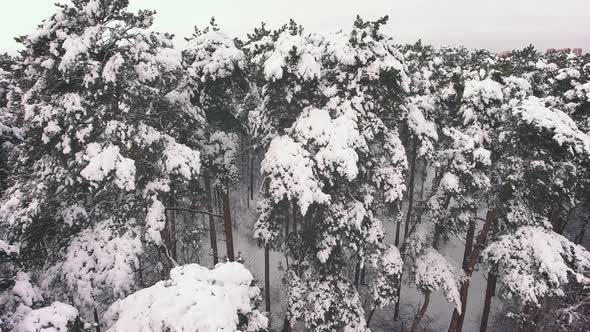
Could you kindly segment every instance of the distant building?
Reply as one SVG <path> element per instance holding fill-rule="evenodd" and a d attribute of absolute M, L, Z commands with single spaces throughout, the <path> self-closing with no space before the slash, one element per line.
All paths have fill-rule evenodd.
<path fill-rule="evenodd" d="M 550 48 L 546 50 L 546 53 L 549 54 L 557 52 L 572 53 L 573 53 L 579 56 L 580 54 L 581 56 L 583 52 L 582 48 L 564 48 L 560 49 Z"/>

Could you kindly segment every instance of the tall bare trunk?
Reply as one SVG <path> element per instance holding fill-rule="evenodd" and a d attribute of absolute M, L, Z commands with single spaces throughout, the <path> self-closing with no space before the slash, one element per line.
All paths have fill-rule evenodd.
<path fill-rule="evenodd" d="M 214 266 L 218 264 L 219 259 L 217 241 L 216 227 L 215 222 L 213 215 L 213 201 L 211 189 L 211 180 L 207 171 L 204 171 L 204 182 L 206 194 L 207 202 L 207 209 L 209 213 L 209 229 L 210 243 L 212 251 L 213 259 L 213 264 Z"/>
<path fill-rule="evenodd" d="M 292 212 L 293 232 L 297 237 L 298 227 L 297 223 L 298 213 L 298 208 L 295 200 L 293 200 L 292 203 Z"/>
<path fill-rule="evenodd" d="M 178 262 L 178 256 L 177 243 L 176 230 L 177 212 L 176 210 L 172 210 L 171 212 L 170 210 L 170 235 L 172 246 L 172 257 L 174 261 Z M 172 190 L 171 191 L 171 196 L 170 205 L 172 206 L 176 206 L 178 205 L 176 197 L 176 192 Z"/>
<path fill-rule="evenodd" d="M 406 216 L 405 226 L 404 233 L 404 241 L 407 237 L 409 232 L 412 214 L 414 198 L 415 175 L 416 163 L 416 148 L 414 143 L 413 145 L 412 153 L 410 163 L 410 171 L 409 169 L 410 176 L 408 185 L 409 189 L 408 194 L 408 206 Z"/>
<path fill-rule="evenodd" d="M 291 231 L 290 226 L 290 220 L 292 213 L 290 215 L 289 210 L 289 205 L 287 205 L 286 208 L 285 219 L 284 232 L 285 242 L 287 242 L 288 237 Z"/>
<path fill-rule="evenodd" d="M 359 256 L 355 268 L 354 285 L 357 290 L 358 290 L 359 283 L 360 277 L 361 264 L 361 260 Z"/>
<path fill-rule="evenodd" d="M 575 240 L 574 242 L 579 245 L 581 245 L 583 242 L 587 226 L 590 222 L 590 218 L 587 217 L 578 234 L 575 238 Z"/>
<path fill-rule="evenodd" d="M 463 263 L 463 268 L 466 278 L 460 290 L 460 296 L 462 308 L 460 315 L 456 308 L 454 309 L 449 328 L 449 332 L 458 332 L 462 331 L 463 323 L 467 306 L 466 306 L 469 288 L 469 282 L 480 254 L 487 240 L 487 236 L 490 229 L 496 218 L 496 213 L 495 209 L 489 209 L 487 213 L 485 222 L 475 242 L 473 240 L 475 229 L 474 222 L 470 223 L 467 235 L 465 253 Z M 472 232 L 470 241 L 470 232 Z"/>
<path fill-rule="evenodd" d="M 284 322 L 282 332 L 291 332 L 292 330 L 287 314 L 286 313 L 284 320 Z"/>
<path fill-rule="evenodd" d="M 360 284 L 364 286 L 366 285 L 366 264 L 362 264 L 360 280 Z"/>
<path fill-rule="evenodd" d="M 415 177 L 416 161 L 416 152 L 415 143 L 413 143 L 412 153 L 410 163 L 410 176 L 408 186 L 409 186 L 408 197 L 408 205 L 406 215 L 405 225 L 404 230 L 404 241 L 407 237 L 409 232 L 413 208 L 414 196 Z M 399 316 L 401 296 L 402 276 L 400 274 L 399 283 L 397 286 L 397 293 L 398 299 L 395 304 L 394 311 L 394 320 L 398 320 Z M 399 241 L 400 223 L 398 223 L 396 230 L 396 238 L 395 245 L 399 247 Z"/>
<path fill-rule="evenodd" d="M 420 182 L 421 180 L 420 187 L 420 200 L 422 201 L 424 198 L 424 193 L 425 183 L 427 178 L 428 164 L 426 159 L 421 159 L 423 160 L 423 164 L 421 177 Z"/>
<path fill-rule="evenodd" d="M 402 223 L 400 219 L 398 218 L 397 217 L 396 232 L 396 233 L 394 241 L 395 246 L 399 247 L 400 241 L 401 225 Z M 399 209 L 398 212 L 399 214 Z"/>
<path fill-rule="evenodd" d="M 93 309 L 93 314 L 95 322 L 95 328 L 96 332 L 101 332 L 99 319 L 98 312 L 96 308 Z"/>
<path fill-rule="evenodd" d="M 560 218 L 560 211 L 558 208 L 552 207 L 551 208 L 548 214 L 548 219 L 552 226 L 554 231 L 559 234 L 563 234 L 564 229 L 565 231 L 566 222 L 567 221 L 562 218 Z"/>
<path fill-rule="evenodd" d="M 265 281 L 265 303 L 266 307 L 265 310 L 270 313 L 271 311 L 270 287 L 270 270 L 269 266 L 270 262 L 269 263 L 270 257 L 270 251 L 269 246 L 270 245 L 266 244 L 264 250 L 264 260 L 265 267 L 264 265 Z"/>
<path fill-rule="evenodd" d="M 230 262 L 233 262 L 235 259 L 234 253 L 233 234 L 230 205 L 229 190 L 229 186 L 224 190 L 220 190 L 221 200 L 222 198 L 223 212 L 224 230 L 226 237 L 226 249 L 227 257 Z"/>
<path fill-rule="evenodd" d="M 465 314 L 467 298 L 469 287 L 470 278 L 466 278 L 461 286 L 460 290 L 461 310 L 461 314 L 455 309 L 453 312 L 451 321 L 449 331 L 460 331 L 461 329 L 462 321 Z M 464 271 L 468 271 L 468 266 L 473 247 L 474 238 L 475 234 L 475 222 L 472 218 L 468 226 L 467 234 L 465 244 L 464 254 L 462 263 L 462 267 Z"/>
<path fill-rule="evenodd" d="M 250 200 L 251 184 L 249 180 L 247 180 L 247 188 L 246 197 L 247 207 L 249 210 L 250 206 Z M 246 158 L 246 167 L 248 172 L 248 176 L 251 176 L 252 172 L 251 166 L 250 163 L 250 154 L 252 154 L 248 151 Z M 242 155 L 242 158 L 244 158 L 244 155 Z"/>
<path fill-rule="evenodd" d="M 253 200 L 254 198 L 254 166 L 255 154 L 253 153 L 251 154 L 250 163 L 250 199 Z"/>
<path fill-rule="evenodd" d="M 373 307 L 370 312 L 368 317 L 366 321 L 366 325 L 368 329 L 370 326 L 371 321 L 373 317 L 374 313 L 376 309 L 376 307 Z"/>
<path fill-rule="evenodd" d="M 461 286 L 460 291 L 461 308 L 461 312 L 459 315 L 458 310 L 454 309 L 450 326 L 449 331 L 458 331 L 456 332 L 462 331 L 462 327 L 465 315 L 467 304 L 468 295 L 470 283 L 470 279 L 467 277 Z"/>
<path fill-rule="evenodd" d="M 175 221 L 176 213 L 173 209 L 166 211 L 166 218 L 164 228 L 160 232 L 162 242 L 159 248 L 161 261 L 163 264 L 163 268 L 160 276 L 163 280 L 169 278 L 169 273 L 172 268 L 176 264 L 177 260 L 176 244 L 174 239 L 175 233 Z M 174 188 L 171 188 L 170 194 L 168 198 L 168 206 L 176 206 L 174 195 Z"/>
<path fill-rule="evenodd" d="M 416 332 L 421 321 L 427 310 L 430 300 L 430 293 L 431 292 L 428 291 L 424 292 L 424 302 L 418 314 L 415 318 L 412 324 L 410 332 Z"/>
<path fill-rule="evenodd" d="M 480 332 L 486 332 L 490 313 L 491 303 L 492 298 L 495 294 L 495 290 L 496 286 L 497 276 L 491 269 L 488 274 L 484 306 L 482 314 L 482 318 L 480 326 Z"/>
<path fill-rule="evenodd" d="M 401 287 L 402 283 L 401 274 L 400 277 L 399 283 L 397 286 L 397 293 L 398 299 L 395 304 L 394 311 L 394 319 L 396 322 L 399 318 L 400 305 L 401 295 Z M 401 219 L 397 219 L 396 232 L 395 240 L 394 242 L 395 246 L 399 248 L 400 244 L 401 222 L 402 224 Z M 400 213 L 399 208 L 397 212 L 398 213 Z"/>

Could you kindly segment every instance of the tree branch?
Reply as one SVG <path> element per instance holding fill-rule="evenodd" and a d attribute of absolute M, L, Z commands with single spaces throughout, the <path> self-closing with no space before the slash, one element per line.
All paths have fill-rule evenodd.
<path fill-rule="evenodd" d="M 164 209 L 167 211 L 181 211 L 193 213 L 198 214 L 203 214 L 208 215 L 219 218 L 223 218 L 222 216 L 217 214 L 211 213 L 207 211 L 201 211 L 187 208 L 177 207 L 169 207 Z"/>

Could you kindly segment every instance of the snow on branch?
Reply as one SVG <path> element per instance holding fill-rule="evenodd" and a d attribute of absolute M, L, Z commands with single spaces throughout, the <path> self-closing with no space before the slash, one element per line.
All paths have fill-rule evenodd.
<path fill-rule="evenodd" d="M 123 157 L 120 153 L 119 147 L 112 145 L 101 146 L 99 143 L 89 143 L 82 159 L 89 161 L 87 165 L 80 173 L 83 178 L 93 183 L 100 182 L 104 180 L 111 172 L 115 172 L 115 183 L 120 189 L 131 190 L 135 189 L 135 176 L 136 170 L 135 165 L 135 161 L 131 159 Z"/>
<path fill-rule="evenodd" d="M 483 260 L 498 268 L 499 280 L 508 292 L 507 297 L 515 296 L 521 303 L 539 305 L 540 298 L 550 295 L 563 296 L 562 288 L 572 280 L 590 285 L 590 279 L 582 274 L 590 269 L 590 253 L 580 246 L 573 243 L 563 236 L 549 230 L 532 226 L 526 226 L 519 229 L 514 233 L 502 236 L 496 241 L 490 244 L 487 249 L 483 251 L 482 256 Z"/>
<path fill-rule="evenodd" d="M 197 36 L 189 41 L 184 51 L 191 60 L 188 70 L 188 74 L 195 79 L 204 82 L 208 79 L 214 80 L 224 78 L 231 75 L 237 69 L 243 69 L 245 57 L 243 51 L 235 46 L 234 40 L 225 34 L 219 31 L 208 31 Z"/>
<path fill-rule="evenodd" d="M 290 199 L 296 197 L 302 215 L 305 215 L 310 204 L 315 202 L 324 203 L 329 201 L 330 196 L 321 191 L 322 185 L 319 181 L 314 173 L 313 161 L 310 157 L 308 152 L 303 148 L 302 144 L 294 141 L 289 136 L 280 136 L 272 140 L 264 159 L 261 164 L 261 173 L 269 176 L 269 191 L 276 203 L 284 198 Z"/>
<path fill-rule="evenodd" d="M 545 106 L 542 99 L 535 97 L 530 97 L 522 101 L 521 105 L 512 112 L 524 122 L 535 127 L 540 131 L 550 131 L 553 135 L 553 139 L 561 146 L 571 147 L 576 153 L 590 156 L 590 136 L 580 131 L 573 120 L 565 113 L 557 109 L 553 109 Z"/>
<path fill-rule="evenodd" d="M 20 249 L 18 245 L 11 245 L 6 242 L 2 240 L 0 240 L 0 257 L 5 256 L 9 257 L 14 256 L 18 256 Z"/>
<path fill-rule="evenodd" d="M 135 286 L 135 271 L 139 266 L 139 255 L 144 251 L 139 235 L 139 228 L 132 228 L 123 234 L 118 235 L 111 220 L 106 220 L 95 227 L 84 231 L 73 240 L 66 251 L 65 261 L 59 266 L 61 279 L 65 282 L 67 288 L 74 296 L 74 303 L 78 306 L 84 306 L 93 307 L 98 299 L 104 299 L 105 294 L 115 298 L 123 297 L 133 291 Z"/>
<path fill-rule="evenodd" d="M 461 302 L 459 290 L 460 286 L 460 281 L 462 274 L 459 270 L 447 261 L 447 259 L 434 249 L 430 248 L 425 251 L 423 255 L 419 256 L 416 260 L 415 283 L 420 289 L 431 292 L 441 290 L 449 302 L 455 306 L 459 313 L 461 312 Z"/>

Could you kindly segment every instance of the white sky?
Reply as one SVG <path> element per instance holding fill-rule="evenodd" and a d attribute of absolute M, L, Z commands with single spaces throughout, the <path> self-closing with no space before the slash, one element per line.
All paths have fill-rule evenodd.
<path fill-rule="evenodd" d="M 402 42 L 413 42 L 420 38 L 437 46 L 445 44 L 461 44 L 471 48 L 489 48 L 495 50 L 503 50 L 523 47 L 531 43 L 541 50 L 548 48 L 580 47 L 590 51 L 590 0 L 354 0 L 297 0 L 293 1 L 275 0 L 130 0 L 132 9 L 145 8 L 158 11 L 154 28 L 160 31 L 174 33 L 179 41 L 191 33 L 194 25 L 205 27 L 211 16 L 215 16 L 222 29 L 231 35 L 243 36 L 264 20 L 272 27 L 278 26 L 293 18 L 309 32 L 329 32 L 350 28 L 357 13 L 367 19 L 373 19 L 387 14 L 391 17 L 387 30 Z M 0 12 L 0 51 L 14 52 L 18 47 L 13 37 L 31 32 L 45 18 L 54 12 L 53 0 L 4 0 Z"/>

